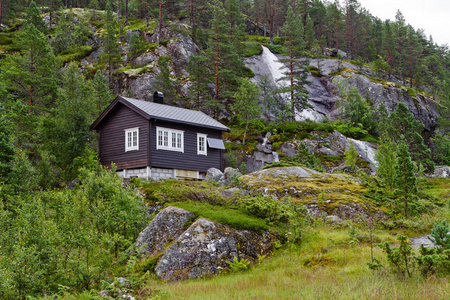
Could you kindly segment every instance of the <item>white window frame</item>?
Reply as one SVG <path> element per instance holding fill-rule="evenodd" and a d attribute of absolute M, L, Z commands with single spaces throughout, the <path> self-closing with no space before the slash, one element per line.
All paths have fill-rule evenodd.
<path fill-rule="evenodd" d="M 125 129 L 125 152 L 131 151 L 135 151 L 139 150 L 139 128 L 137 127 L 135 128 Z M 136 134 L 136 143 L 134 143 L 133 136 L 135 132 Z M 131 135 L 131 144 L 129 144 L 129 135 Z"/>
<path fill-rule="evenodd" d="M 197 133 L 197 155 L 203 155 L 207 156 L 207 135 L 205 134 Z M 200 144 L 202 138 L 203 140 L 203 150 L 200 149 Z"/>
<path fill-rule="evenodd" d="M 184 152 L 184 131 L 167 128 L 161 127 L 156 127 L 156 150 L 167 150 L 180 152 Z"/>

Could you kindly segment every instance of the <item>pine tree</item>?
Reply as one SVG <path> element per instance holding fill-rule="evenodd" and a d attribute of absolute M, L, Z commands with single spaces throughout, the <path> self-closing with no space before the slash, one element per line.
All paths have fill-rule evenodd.
<path fill-rule="evenodd" d="M 134 67 L 134 61 L 145 49 L 145 44 L 139 37 L 135 32 L 130 38 L 129 46 L 129 50 L 131 62 L 131 63 Z"/>
<path fill-rule="evenodd" d="M 103 47 L 104 51 L 101 56 L 102 60 L 106 62 L 108 66 L 109 85 L 112 86 L 112 77 L 113 69 L 117 66 L 120 61 L 120 50 L 117 41 L 115 26 L 111 9 L 111 5 L 110 0 L 108 0 L 106 7 L 106 19 L 105 17 L 106 34 L 103 39 Z"/>
<path fill-rule="evenodd" d="M 96 113 L 99 114 L 105 109 L 107 105 L 109 105 L 113 98 L 113 95 L 110 90 L 108 86 L 108 83 L 106 79 L 100 71 L 97 71 L 95 75 L 93 80 L 91 82 L 93 93 L 96 109 Z"/>
<path fill-rule="evenodd" d="M 162 91 L 164 93 L 165 99 L 169 103 L 173 103 L 176 99 L 176 82 L 173 80 L 171 78 L 169 63 L 172 59 L 171 57 L 160 56 L 158 60 L 159 73 L 156 77 L 154 86 L 158 91 Z"/>
<path fill-rule="evenodd" d="M 0 102 L 0 184 L 3 183 L 8 182 L 8 178 L 12 169 L 12 162 L 14 158 L 15 151 L 12 142 L 12 133 L 10 121 L 6 118 L 6 111 Z"/>
<path fill-rule="evenodd" d="M 0 79 L 8 90 L 19 100 L 28 103 L 30 112 L 37 107 L 41 108 L 43 107 L 50 108 L 55 97 L 57 82 L 56 69 L 57 63 L 47 39 L 41 31 L 39 31 L 32 23 L 25 26 L 23 30 L 18 33 L 15 43 L 21 52 L 12 54 L 6 56 L 0 70 Z"/>
<path fill-rule="evenodd" d="M 306 18 L 305 33 L 305 37 L 306 45 L 307 49 L 311 49 L 316 45 L 317 41 L 314 35 L 314 25 L 312 20 L 308 13 Z"/>
<path fill-rule="evenodd" d="M 285 35 L 285 50 L 288 54 L 290 58 L 279 60 L 282 62 L 288 64 L 288 70 L 280 80 L 290 80 L 290 85 L 279 89 L 280 93 L 290 93 L 290 106 L 292 116 L 295 120 L 295 112 L 300 111 L 309 106 L 307 102 L 309 93 L 305 86 L 308 83 L 307 78 L 308 74 L 307 65 L 308 62 L 305 59 L 299 60 L 305 53 L 305 43 L 303 39 L 303 25 L 299 18 L 294 13 L 291 6 L 290 8 L 289 6 L 285 24 L 282 26 L 282 31 Z"/>
<path fill-rule="evenodd" d="M 429 172 L 434 172 L 434 164 L 430 159 L 431 155 L 431 151 L 424 143 L 423 137 L 421 136 L 424 126 L 420 121 L 416 120 L 412 113 L 409 112 L 407 107 L 404 102 L 399 102 L 396 109 L 391 114 L 389 118 L 389 125 L 387 129 L 388 135 L 393 139 L 399 141 L 403 136 L 405 142 L 408 146 L 412 158 L 415 162 L 420 163 L 427 168 Z"/>
<path fill-rule="evenodd" d="M 356 165 L 358 157 L 358 153 L 356 149 L 353 141 L 350 141 L 350 142 L 349 146 L 345 152 L 345 162 L 346 166 L 350 167 L 350 168 L 353 172 L 356 171 L 357 165 Z"/>
<path fill-rule="evenodd" d="M 395 165 L 397 157 L 396 154 L 397 150 L 397 144 L 390 138 L 386 135 L 381 135 L 380 142 L 378 146 L 377 152 L 374 159 L 378 162 L 377 169 L 377 174 L 382 180 L 385 185 L 390 188 L 393 188 L 394 186 Z"/>
<path fill-rule="evenodd" d="M 242 60 L 239 56 L 234 45 L 230 42 L 229 27 L 225 10 L 218 6 L 216 6 L 213 11 L 213 16 L 211 22 L 211 32 L 209 40 L 209 47 L 206 52 L 211 64 L 211 68 L 214 80 L 214 101 L 209 101 L 216 117 L 220 110 L 220 106 L 223 106 L 225 101 L 231 99 L 234 91 L 238 88 L 240 81 L 240 76 L 242 73 L 243 64 Z"/>
<path fill-rule="evenodd" d="M 397 158 L 395 166 L 394 180 L 394 184 L 396 189 L 396 193 L 399 197 L 399 200 L 403 202 L 404 214 L 406 218 L 411 211 L 408 208 L 408 206 L 414 206 L 414 203 L 418 200 L 416 195 L 418 191 L 417 184 L 417 179 L 414 173 L 415 167 L 411 159 L 410 154 L 408 150 L 408 145 L 403 141 L 401 141 L 397 149 Z"/>
<path fill-rule="evenodd" d="M 44 21 L 40 15 L 40 11 L 38 7 L 37 6 L 35 1 L 31 1 L 31 2 L 26 12 L 27 13 L 26 20 L 26 24 L 28 25 L 33 24 L 35 28 L 44 34 L 48 33 L 47 32 L 47 29 Z"/>
<path fill-rule="evenodd" d="M 254 119 L 258 118 L 261 114 L 261 107 L 258 103 L 258 96 L 260 92 L 257 86 L 251 82 L 247 80 L 243 80 L 241 85 L 238 91 L 234 94 L 235 101 L 233 105 L 233 109 L 237 118 L 245 122 L 245 127 L 243 139 L 243 145 L 245 145 L 246 135 L 249 125 Z"/>
<path fill-rule="evenodd" d="M 46 142 L 42 143 L 44 150 L 54 155 L 54 161 L 59 168 L 66 171 L 62 173 L 66 176 L 65 180 L 71 180 L 73 160 L 77 157 L 82 156 L 90 140 L 92 140 L 92 132 L 88 129 L 94 118 L 95 104 L 93 88 L 86 80 L 83 75 L 79 73 L 77 65 L 73 63 L 62 71 L 62 86 L 59 91 L 55 109 L 55 114 L 54 118 L 46 118 L 42 123 L 42 127 L 40 131 L 41 139 Z M 59 149 L 55 152 L 52 152 L 53 149 Z"/>
<path fill-rule="evenodd" d="M 203 51 L 197 55 L 191 56 L 187 68 L 189 75 L 190 86 L 189 91 L 189 97 L 194 103 L 194 107 L 200 110 L 208 102 L 211 97 L 209 89 L 209 85 L 212 84 L 212 76 L 208 67 L 209 59 Z"/>

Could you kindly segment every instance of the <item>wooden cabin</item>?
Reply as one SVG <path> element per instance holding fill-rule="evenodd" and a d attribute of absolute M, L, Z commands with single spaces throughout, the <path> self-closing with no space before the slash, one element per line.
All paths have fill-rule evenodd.
<path fill-rule="evenodd" d="M 99 134 L 99 156 L 101 164 L 105 166 L 111 166 L 114 162 L 120 175 L 125 178 L 135 177 L 157 179 L 175 178 L 184 179 L 204 179 L 208 169 L 213 167 L 223 171 L 223 150 L 225 149 L 222 138 L 222 133 L 230 129 L 202 112 L 171 106 L 163 104 L 163 97 L 162 93 L 154 92 L 154 102 L 145 101 L 119 96 L 109 105 L 91 126 L 91 130 L 97 130 Z"/>

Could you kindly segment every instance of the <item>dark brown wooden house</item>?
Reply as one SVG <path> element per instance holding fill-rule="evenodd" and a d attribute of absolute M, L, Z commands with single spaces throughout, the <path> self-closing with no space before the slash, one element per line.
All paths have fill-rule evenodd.
<path fill-rule="evenodd" d="M 114 163 L 123 178 L 135 177 L 156 179 L 163 178 L 188 178 L 203 179 L 208 169 L 214 167 L 222 170 L 222 152 L 225 148 L 222 139 L 222 133 L 230 129 L 202 112 L 170 106 L 158 103 L 139 100 L 118 96 L 98 118 L 91 126 L 91 130 L 97 130 L 99 134 L 99 152 L 100 162 L 107 167 Z"/>

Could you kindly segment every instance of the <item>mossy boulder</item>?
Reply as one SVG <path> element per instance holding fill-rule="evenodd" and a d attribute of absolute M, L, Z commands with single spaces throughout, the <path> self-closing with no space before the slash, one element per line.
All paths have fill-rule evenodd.
<path fill-rule="evenodd" d="M 187 227 L 194 219 L 194 214 L 181 208 L 171 206 L 166 208 L 156 215 L 156 216 L 148 226 L 139 234 L 134 247 L 140 254 L 153 256 L 158 254 L 164 250 L 167 246 L 181 235 L 185 231 Z"/>
<path fill-rule="evenodd" d="M 230 227 L 204 218 L 200 218 L 194 223 L 166 250 L 159 260 L 155 268 L 156 275 L 163 280 L 172 281 L 194 278 L 213 275 L 218 273 L 222 270 L 229 268 L 228 262 L 232 262 L 235 257 L 239 260 L 245 259 L 251 262 L 257 261 L 259 255 L 263 255 L 272 250 L 276 238 L 271 234 L 267 232 L 260 234 L 252 231 L 244 230 L 236 230 Z"/>

